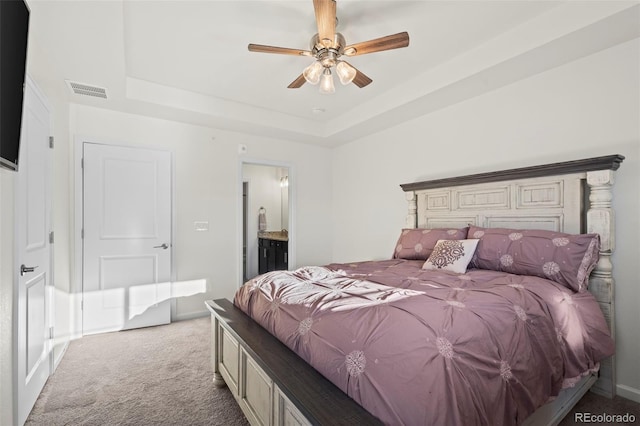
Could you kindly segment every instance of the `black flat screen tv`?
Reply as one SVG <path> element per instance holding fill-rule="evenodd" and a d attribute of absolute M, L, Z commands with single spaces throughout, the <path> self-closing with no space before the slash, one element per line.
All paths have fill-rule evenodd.
<path fill-rule="evenodd" d="M 29 23 L 29 10 L 24 0 L 0 0 L 0 166 L 14 170 L 18 170 L 18 162 L 22 119 L 27 50 L 27 46 Z"/>

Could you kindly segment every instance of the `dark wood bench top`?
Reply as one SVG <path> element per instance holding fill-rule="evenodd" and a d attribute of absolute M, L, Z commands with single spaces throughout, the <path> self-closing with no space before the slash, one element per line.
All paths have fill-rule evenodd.
<path fill-rule="evenodd" d="M 218 299 L 206 301 L 207 307 L 219 320 L 225 324 L 233 336 L 245 350 L 275 383 L 282 392 L 312 424 L 323 425 L 382 425 L 379 419 L 373 416 L 327 379 L 227 299 Z"/>

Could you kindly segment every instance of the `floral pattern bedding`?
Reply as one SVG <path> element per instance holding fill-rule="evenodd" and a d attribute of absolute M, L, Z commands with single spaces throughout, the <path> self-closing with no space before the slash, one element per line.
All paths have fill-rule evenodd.
<path fill-rule="evenodd" d="M 563 387 L 572 386 L 584 375 L 597 370 L 601 360 L 613 354 L 614 346 L 598 304 L 590 293 L 573 291 L 557 283 L 538 277 L 516 275 L 503 272 L 473 269 L 464 274 L 421 269 L 423 261 L 395 259 L 385 261 L 338 264 L 267 273 L 247 282 L 236 294 L 234 303 L 341 389 L 386 424 L 427 425 L 518 425 L 537 408 L 556 396 Z"/>

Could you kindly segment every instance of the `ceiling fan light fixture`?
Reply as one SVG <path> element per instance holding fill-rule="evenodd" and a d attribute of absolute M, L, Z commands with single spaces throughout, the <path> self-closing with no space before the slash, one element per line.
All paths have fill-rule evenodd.
<path fill-rule="evenodd" d="M 286 87 L 297 90 L 307 82 L 313 85 L 320 84 L 320 94 L 330 94 L 335 92 L 335 87 L 331 69 L 335 67 L 335 72 L 343 85 L 353 84 L 359 88 L 363 88 L 372 83 L 372 79 L 348 63 L 339 59 L 344 55 L 349 57 L 402 48 L 409 46 L 409 35 L 406 31 L 353 44 L 347 45 L 345 38 L 342 34 L 336 31 L 337 20 L 336 11 L 336 0 L 313 0 L 315 18 L 318 32 L 311 37 L 309 50 L 304 50 L 257 44 L 248 44 L 248 50 L 252 52 L 274 53 L 288 55 L 315 57 L 315 62 L 306 67 L 301 74 Z"/>
<path fill-rule="evenodd" d="M 335 93 L 335 87 L 333 77 L 330 68 L 325 68 L 323 72 L 322 78 L 320 83 L 319 92 L 322 94 L 331 94 Z"/>
<path fill-rule="evenodd" d="M 303 76 L 307 82 L 313 85 L 319 84 L 322 73 L 323 68 L 320 62 L 315 61 L 303 70 Z"/>
<path fill-rule="evenodd" d="M 352 82 L 356 75 L 356 69 L 351 66 L 347 63 L 341 60 L 336 66 L 336 72 L 338 76 L 340 81 L 343 85 L 347 85 Z"/>

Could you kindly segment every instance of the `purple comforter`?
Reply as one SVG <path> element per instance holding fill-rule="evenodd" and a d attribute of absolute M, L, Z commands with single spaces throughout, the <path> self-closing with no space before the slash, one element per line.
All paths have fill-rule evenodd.
<path fill-rule="evenodd" d="M 520 423 L 537 408 L 599 366 L 598 362 L 614 353 L 614 345 L 597 302 L 589 292 L 576 293 L 556 283 L 540 278 L 483 270 L 470 270 L 464 275 L 421 269 L 422 261 L 396 260 L 342 264 L 267 273 L 247 282 L 236 294 L 234 303 L 365 408 L 387 424 L 426 425 L 512 425 Z"/>

